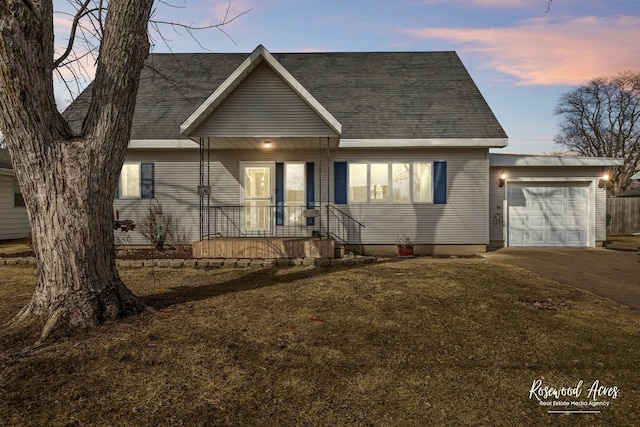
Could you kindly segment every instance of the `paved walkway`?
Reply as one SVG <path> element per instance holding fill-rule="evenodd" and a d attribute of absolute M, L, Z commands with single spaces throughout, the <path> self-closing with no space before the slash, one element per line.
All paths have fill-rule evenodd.
<path fill-rule="evenodd" d="M 497 251 L 488 253 L 483 256 L 489 261 L 511 265 L 523 268 L 548 278 L 583 289 L 626 305 L 636 309 L 640 309 L 640 252 L 624 252 L 609 250 L 602 248 L 504 248 Z"/>

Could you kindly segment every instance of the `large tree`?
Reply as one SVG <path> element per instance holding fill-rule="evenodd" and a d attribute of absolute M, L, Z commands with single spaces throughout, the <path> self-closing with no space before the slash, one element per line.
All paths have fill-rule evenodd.
<path fill-rule="evenodd" d="M 637 169 L 640 161 L 640 72 L 627 71 L 612 77 L 597 78 L 562 95 L 554 113 L 563 117 L 560 127 L 560 131 L 555 138 L 555 142 L 581 155 L 592 157 L 616 157 L 624 159 L 624 165 L 611 171 L 611 181 L 609 188 L 614 195 L 625 190 L 631 182 L 631 177 Z"/>
<path fill-rule="evenodd" d="M 38 260 L 38 282 L 31 301 L 15 318 L 15 322 L 36 318 L 43 322 L 42 338 L 93 326 L 106 320 L 141 312 L 145 307 L 122 283 L 115 266 L 112 204 L 115 190 L 129 140 L 140 73 L 149 51 L 148 24 L 153 0 L 109 0 L 107 9 L 94 11 L 103 14 L 100 47 L 96 60 L 96 69 L 91 102 L 82 130 L 75 135 L 56 107 L 53 89 L 53 70 L 60 63 L 54 59 L 53 0 L 0 0 L 0 122 L 30 219 L 34 251 Z M 84 9 L 82 13 L 90 13 L 87 0 Z M 97 6 L 107 6 L 107 1 L 100 1 Z"/>

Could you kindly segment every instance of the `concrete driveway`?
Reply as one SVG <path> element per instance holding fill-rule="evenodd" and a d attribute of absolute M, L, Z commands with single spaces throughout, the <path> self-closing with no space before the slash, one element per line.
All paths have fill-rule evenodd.
<path fill-rule="evenodd" d="M 548 278 L 583 289 L 626 305 L 636 309 L 640 309 L 640 253 L 615 251 L 602 248 L 505 248 L 485 254 L 485 258 L 490 262 L 507 264 L 523 268 Z"/>

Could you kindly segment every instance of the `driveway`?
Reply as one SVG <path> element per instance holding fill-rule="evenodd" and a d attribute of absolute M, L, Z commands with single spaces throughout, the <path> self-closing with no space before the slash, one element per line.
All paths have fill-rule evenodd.
<path fill-rule="evenodd" d="M 508 264 L 526 269 L 547 278 L 551 279 L 580 288 L 629 306 L 636 309 L 640 309 L 640 252 L 624 252 L 609 250 L 602 248 L 504 248 L 484 255 L 489 262 Z"/>

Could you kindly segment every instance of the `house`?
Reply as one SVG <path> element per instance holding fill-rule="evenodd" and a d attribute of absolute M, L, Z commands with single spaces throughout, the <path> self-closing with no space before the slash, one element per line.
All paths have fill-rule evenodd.
<path fill-rule="evenodd" d="M 261 256 L 257 245 L 299 245 L 298 239 L 316 242 L 302 252 L 333 257 L 333 247 L 321 248 L 322 241 L 371 254 L 393 254 L 397 240 L 411 240 L 417 254 L 472 254 L 485 251 L 488 245 L 540 244 L 593 246 L 604 239 L 604 190 L 597 185 L 606 167 L 617 163 L 611 159 L 573 160 L 567 165 L 563 159 L 493 156 L 488 150 L 506 147 L 508 137 L 455 52 L 271 53 L 261 45 L 251 54 L 151 54 L 142 73 L 130 144 L 114 206 L 120 218 L 141 221 L 155 202 L 177 219 L 183 232 L 200 245 L 200 256 Z M 89 86 L 64 113 L 76 130 L 81 125 L 90 97 Z M 576 221 L 586 228 L 575 234 L 539 240 L 537 234 L 562 228 L 572 232 Z M 122 243 L 144 243 L 139 233 L 116 233 Z M 546 229 L 527 230 L 527 220 L 535 225 L 547 221 Z M 583 212 L 573 216 L 574 198 L 579 198 Z M 569 206 L 557 212 L 556 205 L 566 194 Z M 542 209 L 542 219 L 525 210 Z M 497 174 L 508 174 L 499 187 Z M 570 220 L 561 219 L 566 212 L 572 215 Z M 554 215 L 546 217 L 547 205 Z"/>
<path fill-rule="evenodd" d="M 28 216 L 20 190 L 15 179 L 10 157 L 7 149 L 0 149 L 0 240 L 5 240 L 23 238 L 29 236 L 30 232 Z"/>

